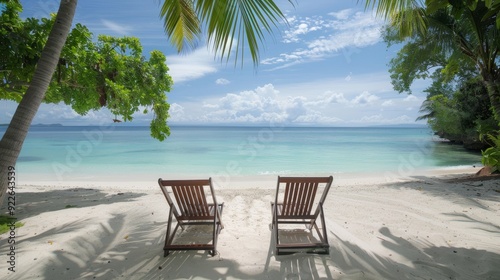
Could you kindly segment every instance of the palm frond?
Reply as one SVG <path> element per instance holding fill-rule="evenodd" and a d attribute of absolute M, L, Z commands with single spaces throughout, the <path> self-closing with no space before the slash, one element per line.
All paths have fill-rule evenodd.
<path fill-rule="evenodd" d="M 164 21 L 164 28 L 166 33 L 169 38 L 172 45 L 180 52 L 184 49 L 186 44 L 187 44 L 194 48 L 201 33 L 200 24 L 199 20 L 194 10 L 192 1 L 188 0 L 164 0 L 160 10 L 160 16 Z"/>
<path fill-rule="evenodd" d="M 273 0 L 200 0 L 196 1 L 188 0 L 163 0 L 160 15 L 164 20 L 165 31 L 171 42 L 179 52 L 185 49 L 187 44 L 194 49 L 202 33 L 201 27 L 207 27 L 208 43 L 212 46 L 215 52 L 221 54 L 221 58 L 229 58 L 236 46 L 236 61 L 239 57 L 243 58 L 243 53 L 247 45 L 255 66 L 259 61 L 259 46 L 265 39 L 265 32 L 272 34 L 274 29 L 281 23 L 287 21 L 284 15 Z"/>
<path fill-rule="evenodd" d="M 265 38 L 264 31 L 272 35 L 273 29 L 279 25 L 281 21 L 286 22 L 285 16 L 272 0 L 223 0 L 213 1 L 208 0 L 204 1 L 196 1 L 196 11 L 200 16 L 200 21 L 208 27 L 208 40 L 213 46 L 215 51 L 228 59 L 234 46 L 233 45 L 236 41 L 236 57 L 243 57 L 244 45 L 248 46 L 254 64 L 258 64 L 259 60 L 259 44 L 263 42 Z"/>
<path fill-rule="evenodd" d="M 376 10 L 377 15 L 386 18 L 390 17 L 394 13 L 398 13 L 405 10 L 413 9 L 417 7 L 421 7 L 423 3 L 421 1 L 413 0 L 366 0 L 365 5 L 365 9 L 371 8 Z"/>
<path fill-rule="evenodd" d="M 422 8 L 425 7 L 424 3 L 420 0 L 365 0 L 365 9 L 374 9 L 377 16 L 382 17 L 389 20 L 391 26 L 396 27 L 399 31 L 401 36 L 404 37 L 410 36 L 415 31 L 425 33 L 426 27 L 425 13 Z"/>

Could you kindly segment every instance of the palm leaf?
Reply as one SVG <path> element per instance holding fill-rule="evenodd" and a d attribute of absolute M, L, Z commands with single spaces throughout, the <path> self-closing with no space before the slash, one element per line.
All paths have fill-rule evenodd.
<path fill-rule="evenodd" d="M 232 52 L 236 46 L 236 57 L 243 57 L 243 53 L 247 45 L 255 66 L 259 61 L 259 44 L 265 41 L 265 32 L 272 34 L 275 27 L 282 22 L 287 22 L 285 17 L 273 0 L 200 0 L 196 1 L 182 0 L 164 0 L 160 14 L 165 22 L 165 31 L 169 37 L 172 44 L 181 52 L 187 44 L 194 48 L 202 32 L 200 27 L 207 28 L 207 39 L 209 44 L 213 46 L 214 51 L 229 59 Z"/>
<path fill-rule="evenodd" d="M 389 20 L 391 26 L 396 27 L 399 31 L 401 36 L 405 37 L 411 35 L 415 31 L 424 33 L 426 24 L 424 13 L 421 8 L 425 6 L 422 0 L 366 0 L 365 5 L 365 10 L 370 8 L 375 9 L 376 15 Z"/>
<path fill-rule="evenodd" d="M 200 17 L 201 22 L 206 24 L 209 42 L 213 45 L 215 51 L 221 53 L 223 57 L 229 58 L 231 52 L 236 44 L 236 57 L 243 57 L 244 47 L 248 46 L 254 64 L 258 64 L 259 60 L 259 44 L 265 40 L 265 36 L 264 31 L 270 34 L 273 34 L 273 28 L 278 26 L 281 21 L 286 22 L 285 16 L 272 0 L 220 0 L 216 1 L 196 1 L 196 10 Z"/>
<path fill-rule="evenodd" d="M 193 8 L 193 2 L 189 0 L 165 0 L 160 10 L 160 17 L 164 19 L 164 28 L 166 33 L 169 38 L 172 45 L 176 47 L 178 52 L 180 52 L 184 49 L 186 44 L 193 48 L 196 47 L 197 41 L 201 33 L 199 20 Z"/>

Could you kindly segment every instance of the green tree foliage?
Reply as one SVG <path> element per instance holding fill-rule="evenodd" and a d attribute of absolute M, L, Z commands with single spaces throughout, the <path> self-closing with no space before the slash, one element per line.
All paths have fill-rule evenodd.
<path fill-rule="evenodd" d="M 447 97 L 443 95 L 435 95 L 428 100 L 430 111 L 431 109 L 433 113 L 433 117 L 428 119 L 428 122 L 431 128 L 440 136 L 447 139 L 451 139 L 454 141 L 461 138 L 462 130 L 460 126 L 460 122 L 459 113 L 456 107 L 456 101 Z"/>
<path fill-rule="evenodd" d="M 138 112 L 146 113 L 153 112 L 154 116 L 150 124 L 152 137 L 163 141 L 169 134 L 167 123 L 169 105 L 167 102 L 165 92 L 170 91 L 172 84 L 165 61 L 165 57 L 160 51 L 152 51 L 147 60 L 142 53 L 142 46 L 137 38 L 127 37 L 118 38 L 101 35 L 94 42 L 92 33 L 83 25 L 77 23 L 70 33 L 61 54 L 56 70 L 43 101 L 47 103 L 63 103 L 69 105 L 79 114 L 84 115 L 93 110 L 98 110 L 104 107 L 108 108 L 114 116 L 119 116 L 125 121 L 132 121 L 134 114 Z M 54 22 L 55 17 L 40 20 L 32 18 L 21 20 L 19 16 L 20 7 L 9 3 L 2 13 L 2 23 L 0 27 L 0 40 L 7 43 L 0 46 L 0 72 L 2 79 L 0 83 L 0 98 L 20 102 L 30 82 L 43 47 Z"/>
<path fill-rule="evenodd" d="M 390 70 L 393 87 L 400 92 L 411 93 L 411 86 L 417 79 L 432 79 L 432 85 L 425 90 L 428 95 L 421 108 L 422 116 L 418 119 L 427 119 L 432 129 L 441 136 L 457 142 L 463 143 L 470 148 L 482 148 L 478 131 L 478 127 L 496 129 L 500 120 L 500 101 L 498 59 L 500 44 L 500 33 L 495 24 L 496 18 L 484 1 L 469 1 L 427 0 L 424 5 L 411 5 L 407 7 L 422 16 L 425 23 L 424 31 L 416 29 L 401 31 L 402 25 L 390 24 L 385 33 L 384 38 L 388 45 L 397 44 L 403 45 L 396 57 L 390 61 Z M 400 10 L 394 14 L 410 11 Z"/>
<path fill-rule="evenodd" d="M 491 143 L 491 147 L 487 148 L 486 150 L 482 151 L 482 164 L 486 166 L 492 167 L 491 173 L 498 173 L 500 170 L 500 136 L 497 131 L 481 135 L 486 141 Z"/>
<path fill-rule="evenodd" d="M 485 128 L 489 131 L 497 127 L 491 111 L 489 108 L 489 100 L 484 85 L 478 81 L 471 80 L 461 85 L 454 93 L 447 92 L 440 94 L 429 96 L 427 100 L 422 104 L 421 112 L 425 114 L 419 119 L 427 119 L 429 125 L 436 134 L 453 142 L 462 144 L 469 149 L 477 150 L 489 147 L 490 142 L 481 141 L 479 130 Z"/>
<path fill-rule="evenodd" d="M 426 24 L 425 32 L 412 32 L 403 36 L 400 27 L 391 25 L 387 38 L 392 43 L 402 42 L 407 43 L 402 51 L 412 58 L 401 56 L 396 59 L 400 61 L 409 61 L 405 66 L 413 67 L 405 70 L 403 64 L 391 61 L 393 73 L 393 80 L 397 90 L 403 91 L 408 90 L 414 79 L 426 77 L 431 69 L 436 67 L 446 79 L 442 81 L 449 81 L 457 77 L 464 77 L 464 71 L 474 72 L 473 76 L 479 76 L 487 90 L 492 108 L 497 122 L 500 122 L 500 72 L 498 66 L 498 56 L 500 49 L 500 32 L 496 27 L 496 14 L 492 14 L 484 1 L 469 1 L 427 0 L 425 8 L 416 8 L 423 14 Z M 411 63 L 411 59 L 415 60 L 419 63 Z"/>

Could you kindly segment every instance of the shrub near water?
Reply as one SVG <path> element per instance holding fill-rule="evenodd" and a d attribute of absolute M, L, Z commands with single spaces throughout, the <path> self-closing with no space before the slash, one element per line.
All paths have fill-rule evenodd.
<path fill-rule="evenodd" d="M 0 234 L 2 234 L 8 232 L 10 229 L 9 224 L 12 222 L 13 218 L 9 216 L 4 215 L 0 215 Z M 17 228 L 22 227 L 24 224 L 25 223 L 17 222 L 15 224 L 16 229 Z"/>
<path fill-rule="evenodd" d="M 481 135 L 482 140 L 483 139 L 488 139 L 491 143 L 491 147 L 483 151 L 482 152 L 482 163 L 483 165 L 491 167 L 491 173 L 498 173 L 500 169 L 500 136 L 496 136 L 491 134 L 487 134 L 485 135 Z"/>

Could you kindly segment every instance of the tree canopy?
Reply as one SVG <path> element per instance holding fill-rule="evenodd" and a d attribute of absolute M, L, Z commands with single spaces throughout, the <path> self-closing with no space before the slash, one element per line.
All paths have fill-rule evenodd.
<path fill-rule="evenodd" d="M 390 61 L 390 70 L 393 86 L 397 91 L 411 93 L 411 86 L 416 79 L 431 79 L 432 83 L 425 91 L 428 95 L 421 108 L 423 116 L 418 119 L 427 119 L 429 124 L 434 131 L 445 138 L 462 143 L 467 147 L 477 149 L 485 146 L 480 143 L 479 130 L 498 128 L 500 120 L 499 61 L 500 33 L 496 25 L 496 15 L 485 1 L 467 1 L 427 0 L 423 6 L 414 6 L 409 8 L 423 17 L 425 28 L 420 31 L 414 29 L 410 33 L 402 32 L 401 25 L 389 24 L 384 37 L 388 44 L 403 44 L 396 57 Z M 402 11 L 402 13 L 411 13 L 411 11 Z"/>
<path fill-rule="evenodd" d="M 119 116 L 125 121 L 132 121 L 134 114 L 153 112 L 154 116 L 150 124 L 152 137 L 163 141 L 169 134 L 167 123 L 169 105 L 165 93 L 170 91 L 173 81 L 169 75 L 164 54 L 156 50 L 151 52 L 148 59 L 143 56 L 141 44 L 137 38 L 129 37 L 119 38 L 101 35 L 95 39 L 92 33 L 83 25 L 77 23 L 69 35 L 58 62 L 56 70 L 43 101 L 47 103 L 63 103 L 68 105 L 79 114 L 84 115 L 93 110 L 98 110 L 105 107 L 115 116 Z M 39 58 L 53 24 L 55 17 L 38 19 L 33 18 L 21 19 L 18 14 L 23 10 L 15 1 L 6 4 L 1 15 L 0 40 L 4 43 L 0 44 L 0 76 L 0 99 L 20 102 L 30 82 Z"/>

